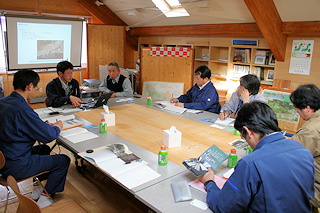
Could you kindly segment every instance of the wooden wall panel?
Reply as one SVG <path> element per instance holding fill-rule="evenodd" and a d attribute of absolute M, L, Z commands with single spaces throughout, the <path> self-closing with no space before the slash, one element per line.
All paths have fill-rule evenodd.
<path fill-rule="evenodd" d="M 95 79 L 99 79 L 99 65 L 105 65 L 111 62 L 117 62 L 121 68 L 124 66 L 124 60 L 125 30 L 124 26 L 97 25 L 88 25 L 88 48 L 87 52 L 88 56 L 88 67 L 89 78 Z"/>
<path fill-rule="evenodd" d="M 79 4 L 77 0 L 53 0 L 55 1 L 49 0 L 33 0 L 19 1 L 5 0 L 1 0 L 1 4 L 0 9 L 3 10 L 23 11 L 32 12 L 45 13 L 62 14 L 75 15 L 88 16 L 92 15 L 80 4 Z"/>
<path fill-rule="evenodd" d="M 193 73 L 193 49 L 191 52 L 190 57 L 170 57 L 150 56 L 150 48 L 144 48 L 141 52 L 141 84 L 142 86 L 144 81 L 153 81 L 176 82 L 180 82 L 184 83 L 184 92 L 190 89 L 192 85 Z"/>
<path fill-rule="evenodd" d="M 53 79 L 57 77 L 57 73 L 55 72 L 40 72 L 42 73 L 38 73 L 40 78 L 40 82 L 38 84 L 39 91 L 37 93 L 35 97 L 39 97 L 46 96 L 46 87 L 49 82 Z M 8 81 L 6 75 L 3 75 L 4 89 L 4 95 L 6 96 L 10 94 L 14 89 L 12 84 L 13 82 L 13 74 L 9 74 L 11 75 L 8 75 Z M 80 84 L 82 83 L 81 74 L 81 72 L 79 71 L 74 71 L 73 78 L 77 80 L 79 83 Z"/>
<path fill-rule="evenodd" d="M 275 73 L 275 79 L 291 81 L 290 88 L 288 88 L 293 90 L 296 89 L 299 85 L 304 84 L 312 83 L 320 87 L 320 53 L 319 49 L 320 45 L 320 37 L 318 36 L 298 36 L 300 37 L 294 36 L 289 36 L 287 40 L 287 45 L 286 50 L 285 61 L 283 62 L 276 62 Z M 314 40 L 314 45 L 310 75 L 304 75 L 290 74 L 289 72 L 292 47 L 293 40 Z"/>

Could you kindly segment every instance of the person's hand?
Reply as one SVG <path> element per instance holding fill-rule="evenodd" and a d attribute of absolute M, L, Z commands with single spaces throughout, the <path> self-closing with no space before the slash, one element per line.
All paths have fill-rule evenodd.
<path fill-rule="evenodd" d="M 210 168 L 208 168 L 208 172 L 203 175 L 199 177 L 199 180 L 203 183 L 204 183 L 210 180 L 214 181 L 214 173 L 212 169 Z"/>
<path fill-rule="evenodd" d="M 110 96 L 110 98 L 115 98 L 116 97 L 116 93 L 115 92 L 111 94 L 113 95 Z"/>
<path fill-rule="evenodd" d="M 243 103 L 249 103 L 250 101 L 250 97 L 249 99 L 250 93 L 247 89 L 243 88 L 243 89 L 240 93 L 240 95 L 242 98 Z"/>
<path fill-rule="evenodd" d="M 75 96 L 70 95 L 70 100 L 72 104 L 73 107 L 77 107 L 80 106 L 81 102 L 82 103 L 84 102 L 79 98 Z"/>
<path fill-rule="evenodd" d="M 175 98 L 171 98 L 170 101 L 172 103 L 178 103 L 179 101 L 179 100 Z"/>
<path fill-rule="evenodd" d="M 174 105 L 180 107 L 184 108 L 184 103 L 179 102 Z"/>
<path fill-rule="evenodd" d="M 61 129 L 60 130 L 63 128 L 63 124 L 61 120 L 57 120 L 56 123 L 53 124 L 53 126 L 57 126 Z"/>
<path fill-rule="evenodd" d="M 229 116 L 229 112 L 225 111 L 221 112 L 219 115 L 219 119 L 221 120 L 225 120 L 225 118 Z"/>

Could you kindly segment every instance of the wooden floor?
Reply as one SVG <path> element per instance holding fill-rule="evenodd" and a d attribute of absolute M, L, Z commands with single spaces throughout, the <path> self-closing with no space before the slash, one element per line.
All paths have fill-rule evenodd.
<path fill-rule="evenodd" d="M 74 161 L 73 155 L 67 150 L 60 146 L 61 153 L 67 154 L 72 159 L 69 169 L 64 192 L 58 193 L 53 197 L 54 201 L 66 198 L 72 198 L 77 202 L 85 209 L 89 212 L 96 213 L 127 213 L 152 212 L 149 208 L 135 198 L 128 192 L 101 173 L 95 168 L 87 164 L 86 170 L 80 173 L 77 170 Z M 30 192 L 32 189 L 32 181 L 31 179 L 18 184 L 22 192 Z M 7 212 L 11 213 L 16 212 L 18 205 L 17 199 L 13 198 L 9 203 Z M 0 185 L 0 199 L 3 200 L 6 196 L 6 188 Z M 0 202 L 0 212 L 4 212 L 4 202 Z M 59 148 L 57 146 L 53 151 L 59 152 Z M 14 194 L 11 190 L 10 196 L 14 198 Z M 26 196 L 31 196 L 31 193 Z"/>

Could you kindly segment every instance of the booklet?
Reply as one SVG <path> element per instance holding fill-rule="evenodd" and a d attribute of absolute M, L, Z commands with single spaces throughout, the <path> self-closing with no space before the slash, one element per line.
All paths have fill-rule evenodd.
<path fill-rule="evenodd" d="M 198 177 L 206 173 L 209 170 L 206 168 L 211 167 L 213 171 L 216 168 L 223 162 L 228 158 L 228 155 L 226 154 L 220 149 L 215 145 L 213 145 L 208 149 L 202 154 L 201 154 L 199 158 L 191 158 L 183 161 L 183 165 L 197 177 Z"/>

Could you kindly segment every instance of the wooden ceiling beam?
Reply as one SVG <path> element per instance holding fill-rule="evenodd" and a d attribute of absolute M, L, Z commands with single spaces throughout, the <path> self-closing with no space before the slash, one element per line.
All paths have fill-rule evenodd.
<path fill-rule="evenodd" d="M 276 59 L 279 61 L 284 61 L 285 55 L 287 36 L 282 33 L 282 21 L 273 1 L 274 0 L 244 0 L 247 6 L 255 20 L 262 34 L 269 46 Z"/>
<path fill-rule="evenodd" d="M 282 33 L 285 34 L 305 35 L 320 35 L 320 21 L 305 21 L 301 22 L 284 22 L 282 25 Z"/>
<path fill-rule="evenodd" d="M 102 21 L 104 24 L 109 25 L 122 25 L 120 26 L 127 25 L 122 19 L 121 19 L 112 11 L 105 5 L 97 6 L 95 3 L 96 0 L 78 0 L 79 3 L 84 7 L 91 13 Z"/>
<path fill-rule="evenodd" d="M 144 27 L 140 27 L 132 28 L 130 32 L 131 35 L 140 36 L 168 35 L 231 35 L 236 36 L 240 35 L 253 36 L 260 36 L 262 35 L 258 27 L 255 23 L 242 23 L 238 24 L 217 24 L 195 25 L 184 25 L 166 26 Z"/>
<path fill-rule="evenodd" d="M 127 24 L 112 11 L 105 5 L 101 5 L 99 6 L 95 4 L 95 0 L 78 0 L 79 3 L 84 7 L 92 14 L 104 23 L 104 24 L 109 25 L 114 25 L 127 26 Z M 126 44 L 131 48 L 135 50 L 138 50 L 138 38 L 135 36 L 131 36 L 129 32 L 127 30 L 126 35 Z"/>

